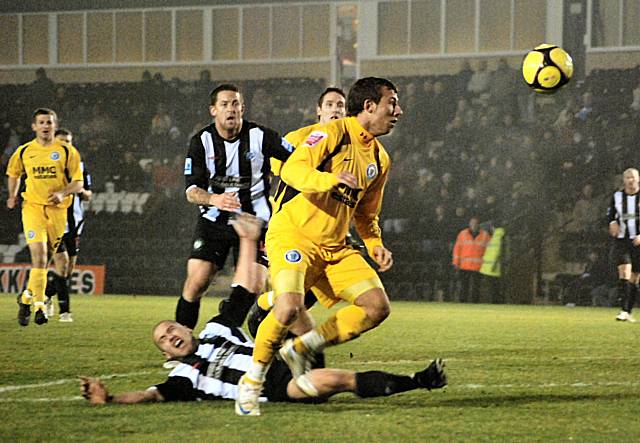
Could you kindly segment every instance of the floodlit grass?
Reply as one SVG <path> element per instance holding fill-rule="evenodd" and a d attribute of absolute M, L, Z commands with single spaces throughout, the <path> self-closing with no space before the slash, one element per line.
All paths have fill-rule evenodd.
<path fill-rule="evenodd" d="M 150 330 L 158 320 L 174 317 L 175 298 L 128 296 L 73 297 L 74 324 L 58 323 L 56 318 L 46 326 L 19 327 L 16 320 L 17 307 L 14 295 L 2 295 L 0 299 L 0 441 L 145 441 L 299 442 L 336 441 L 342 442 L 469 441 L 640 441 L 640 355 L 640 324 L 614 322 L 615 309 L 476 305 L 392 302 L 392 314 L 380 327 L 354 341 L 328 350 L 327 361 L 331 366 L 357 370 L 382 370 L 408 374 L 423 367 L 437 355 L 447 358 L 450 385 L 445 391 L 416 391 L 385 398 L 363 400 L 345 393 L 322 405 L 264 404 L 262 417 L 235 417 L 232 402 L 91 406 L 79 396 L 78 375 L 105 376 L 112 392 L 142 389 L 166 379 L 160 355 L 151 342 Z M 219 300 L 206 298 L 201 313 L 201 326 L 215 311 Z M 312 309 L 316 318 L 325 318 L 327 311 L 320 307 Z"/>

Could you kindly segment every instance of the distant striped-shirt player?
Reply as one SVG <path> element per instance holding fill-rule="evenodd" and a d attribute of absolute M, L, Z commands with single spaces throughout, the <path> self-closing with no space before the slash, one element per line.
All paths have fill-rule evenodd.
<path fill-rule="evenodd" d="M 200 300 L 216 273 L 222 269 L 231 249 L 237 257 L 238 238 L 232 227 L 228 223 L 230 215 L 239 211 L 255 215 L 266 223 L 271 219 L 272 209 L 269 200 L 270 158 L 286 161 L 294 147 L 273 130 L 243 119 L 244 109 L 244 100 L 237 86 L 230 84 L 221 84 L 210 93 L 211 103 L 209 111 L 214 121 L 192 137 L 184 166 L 187 201 L 199 206 L 201 213 L 196 226 L 187 267 L 187 277 L 183 287 L 183 291 L 176 308 L 176 321 L 193 329 L 198 319 Z M 262 268 L 261 280 L 266 281 L 266 268 Z"/>
<path fill-rule="evenodd" d="M 240 250 L 231 296 L 220 304 L 219 314 L 209 321 L 197 339 L 192 336 L 192 330 L 174 321 L 161 321 L 153 330 L 153 340 L 166 358 L 180 361 L 179 365 L 170 373 L 166 381 L 144 390 L 111 395 L 99 379 L 83 378 L 81 385 L 82 393 L 92 404 L 211 400 L 234 400 L 237 396 L 239 379 L 250 368 L 253 343 L 240 328 L 254 299 L 259 283 L 255 272 L 256 242 L 261 236 L 261 225 L 254 216 L 243 214 L 235 218 L 233 225 L 240 238 Z M 262 401 L 285 402 L 322 402 L 332 395 L 341 392 L 353 392 L 362 397 L 386 396 L 419 388 L 436 389 L 444 387 L 447 383 L 443 360 L 437 359 L 425 369 L 411 376 L 397 375 L 379 371 L 356 372 L 329 368 L 315 368 L 306 375 L 318 388 L 318 395 L 312 398 L 299 388 L 286 364 L 278 360 L 274 362 L 266 378 Z"/>
<path fill-rule="evenodd" d="M 50 319 L 54 313 L 54 308 L 52 299 L 53 295 L 58 295 L 59 313 L 59 322 L 73 322 L 70 306 L 70 279 L 75 268 L 79 251 L 80 237 L 84 228 L 85 219 L 83 203 L 92 200 L 92 179 L 84 161 L 81 160 L 80 164 L 83 176 L 83 188 L 73 196 L 73 202 L 67 209 L 67 225 L 61 241 L 53 256 L 53 261 L 55 265 L 55 271 L 48 271 L 46 294 L 47 315 Z M 55 138 L 73 146 L 73 133 L 65 128 L 58 128 L 55 132 Z"/>
<path fill-rule="evenodd" d="M 636 298 L 640 276 L 640 202 L 639 198 L 640 192 L 640 179 L 638 169 L 630 168 L 623 172 L 623 189 L 614 192 L 608 210 L 609 234 L 615 239 L 614 248 L 615 258 L 618 269 L 619 282 L 618 289 L 621 302 L 621 310 L 615 320 L 635 322 L 631 314 Z"/>

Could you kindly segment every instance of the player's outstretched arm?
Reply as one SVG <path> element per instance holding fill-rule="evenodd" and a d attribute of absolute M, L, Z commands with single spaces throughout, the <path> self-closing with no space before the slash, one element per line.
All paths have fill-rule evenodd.
<path fill-rule="evenodd" d="M 154 388 L 142 391 L 135 391 L 114 395 L 110 395 L 106 387 L 102 381 L 97 378 L 81 377 L 81 388 L 82 396 L 88 400 L 93 405 L 98 405 L 110 403 L 132 404 L 146 402 L 161 402 L 165 400 L 158 390 Z"/>

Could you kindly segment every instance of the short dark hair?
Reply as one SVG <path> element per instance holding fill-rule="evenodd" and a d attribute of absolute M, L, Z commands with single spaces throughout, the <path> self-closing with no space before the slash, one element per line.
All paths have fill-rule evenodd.
<path fill-rule="evenodd" d="M 336 87 L 327 87 L 319 97 L 319 98 L 317 103 L 318 107 L 322 107 L 323 100 L 326 95 L 333 92 L 337 93 L 346 99 L 346 95 L 344 91 L 340 88 Z"/>
<path fill-rule="evenodd" d="M 364 102 L 367 100 L 371 100 L 377 104 L 380 100 L 382 96 L 382 88 L 385 87 L 397 93 L 397 89 L 393 83 L 387 79 L 374 77 L 366 77 L 358 80 L 352 85 L 349 91 L 347 99 L 347 116 L 355 116 L 364 110 Z"/>
<path fill-rule="evenodd" d="M 240 91 L 238 87 L 234 84 L 233 84 L 227 83 L 229 84 L 222 84 L 218 86 L 214 89 L 212 91 L 210 94 L 210 104 L 214 106 L 217 100 L 218 93 L 224 91 L 231 91 L 235 92 L 240 93 Z"/>
<path fill-rule="evenodd" d="M 59 128 L 55 131 L 54 136 L 56 137 L 60 135 L 65 136 L 73 136 L 73 133 L 69 130 L 65 128 Z"/>
<path fill-rule="evenodd" d="M 37 116 L 42 115 L 52 115 L 57 122 L 58 118 L 56 112 L 49 108 L 47 108 L 41 107 L 43 108 L 38 108 L 33 112 L 32 117 L 32 122 L 36 123 Z"/>

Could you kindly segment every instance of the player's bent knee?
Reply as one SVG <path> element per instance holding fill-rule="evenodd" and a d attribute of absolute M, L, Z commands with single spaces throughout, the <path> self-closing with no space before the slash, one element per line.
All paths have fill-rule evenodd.
<path fill-rule="evenodd" d="M 390 303 L 385 293 L 380 289 L 375 289 L 366 292 L 356 299 L 355 304 L 365 310 L 370 320 L 376 325 L 385 320 L 390 314 Z"/>
<path fill-rule="evenodd" d="M 384 321 L 390 314 L 390 304 L 386 303 L 375 308 L 374 314 L 371 319 L 378 324 Z"/>
<path fill-rule="evenodd" d="M 305 309 L 303 302 L 302 295 L 294 293 L 284 293 L 278 295 L 275 301 L 273 311 L 275 316 L 278 321 L 284 324 L 289 325 L 293 323 Z"/>

